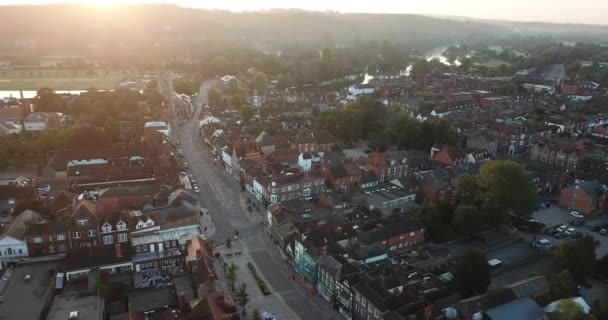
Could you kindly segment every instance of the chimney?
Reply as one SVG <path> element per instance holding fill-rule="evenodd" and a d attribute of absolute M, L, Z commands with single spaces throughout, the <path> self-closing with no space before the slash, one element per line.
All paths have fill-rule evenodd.
<path fill-rule="evenodd" d="M 116 244 L 115 247 L 116 252 L 116 256 L 117 258 L 121 258 L 122 256 L 121 246 L 120 244 Z"/>

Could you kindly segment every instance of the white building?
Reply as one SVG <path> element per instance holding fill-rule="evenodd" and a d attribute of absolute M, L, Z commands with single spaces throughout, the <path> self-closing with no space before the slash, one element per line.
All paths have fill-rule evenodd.
<path fill-rule="evenodd" d="M 53 112 L 34 112 L 26 117 L 24 121 L 24 130 L 27 132 L 37 131 L 41 131 L 50 128 L 58 128 L 64 125 L 65 119 L 63 113 Z"/>
<path fill-rule="evenodd" d="M 322 155 L 316 152 L 304 152 L 299 155 L 298 160 L 298 166 L 303 170 L 301 171 L 307 172 L 311 171 L 313 165 L 319 164 Z"/>
<path fill-rule="evenodd" d="M 171 132 L 171 130 L 170 125 L 163 121 L 153 121 L 151 122 L 146 122 L 144 126 L 144 130 L 154 130 L 162 133 L 169 137 Z"/>
<path fill-rule="evenodd" d="M 368 85 L 352 85 L 349 87 L 349 91 L 352 95 L 356 96 L 358 95 L 373 94 L 375 89 L 372 86 Z"/>
<path fill-rule="evenodd" d="M 31 210 L 26 210 L 16 217 L 7 227 L 4 232 L 0 237 L 0 262 L 4 263 L 9 262 L 16 261 L 24 257 L 28 257 L 29 256 L 25 233 L 26 225 L 31 222 L 41 222 L 45 219 L 40 214 Z"/>

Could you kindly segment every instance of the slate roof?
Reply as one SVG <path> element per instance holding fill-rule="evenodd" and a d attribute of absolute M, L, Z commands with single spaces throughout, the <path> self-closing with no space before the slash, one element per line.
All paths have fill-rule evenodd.
<path fill-rule="evenodd" d="M 25 239 L 26 229 L 28 224 L 33 223 L 38 223 L 43 221 L 44 219 L 42 215 L 34 211 L 30 210 L 26 210 L 18 215 L 7 227 L 1 237 L 9 236 L 13 238 L 22 240 Z"/>
<path fill-rule="evenodd" d="M 548 319 L 547 315 L 537 303 L 529 297 L 524 297 L 518 299 L 485 311 L 486 315 L 492 320 L 510 320 L 514 319 L 523 320 L 544 320 Z"/>
<path fill-rule="evenodd" d="M 357 234 L 357 239 L 364 244 L 368 245 L 383 241 L 393 237 L 408 233 L 419 230 L 424 229 L 424 225 L 418 222 L 414 221 L 407 222 L 401 223 L 394 224 L 396 223 L 389 224 L 380 228 L 368 231 L 364 231 Z"/>
<path fill-rule="evenodd" d="M 605 192 L 604 187 L 598 182 L 594 180 L 580 185 L 578 186 L 587 193 L 594 201 L 597 200 L 603 196 Z"/>

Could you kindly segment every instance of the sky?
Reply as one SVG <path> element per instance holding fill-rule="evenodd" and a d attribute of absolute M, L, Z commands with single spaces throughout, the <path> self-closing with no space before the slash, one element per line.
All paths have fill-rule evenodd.
<path fill-rule="evenodd" d="M 460 16 L 483 19 L 489 19 L 519 21 L 535 21 L 569 23 L 608 24 L 608 0 L 450 0 L 304 0 L 0 0 L 0 4 L 25 4 L 76 3 L 103 4 L 107 9 L 111 3 L 171 3 L 186 7 L 214 9 L 225 9 L 233 11 L 243 11 L 279 8 L 287 9 L 292 8 L 321 11 L 386 13 L 411 13 L 418 14 Z"/>

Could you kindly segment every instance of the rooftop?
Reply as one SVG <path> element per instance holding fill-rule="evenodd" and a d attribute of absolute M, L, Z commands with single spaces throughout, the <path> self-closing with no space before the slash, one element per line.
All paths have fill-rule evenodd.
<path fill-rule="evenodd" d="M 165 287 L 163 288 L 158 288 L 146 289 L 130 293 L 128 297 L 129 301 L 129 310 L 136 312 L 143 312 L 160 309 L 164 309 L 170 306 L 176 306 L 176 299 L 172 287 Z"/>
<path fill-rule="evenodd" d="M 65 294 L 56 296 L 54 300 L 50 311 L 47 317 L 47 320 L 62 320 L 69 319 L 69 315 L 77 311 L 77 319 L 98 320 L 103 319 L 104 301 L 99 295 L 88 293 Z"/>

